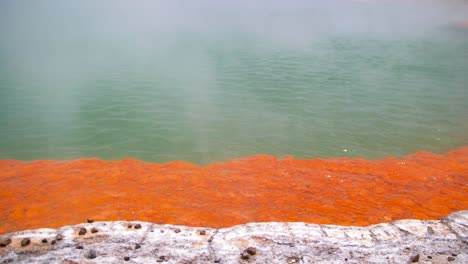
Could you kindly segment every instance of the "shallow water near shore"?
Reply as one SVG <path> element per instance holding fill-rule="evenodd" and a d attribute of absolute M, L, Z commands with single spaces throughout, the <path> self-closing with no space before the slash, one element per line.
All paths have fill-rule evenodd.
<path fill-rule="evenodd" d="M 293 1 L 287 4 L 279 1 L 222 3 L 203 1 L 196 4 L 176 1 L 107 2 L 83 1 L 68 3 L 57 1 L 26 2 L 20 1 L 2 1 L 0 7 L 0 159 L 76 159 L 82 157 L 95 157 L 112 160 L 130 157 L 146 161 L 163 162 L 178 160 L 204 164 L 262 153 L 275 156 L 292 155 L 299 158 L 347 156 L 375 159 L 391 156 L 402 156 L 422 149 L 439 153 L 468 144 L 468 29 L 462 26 L 467 9 L 467 1 L 311 1 Z"/>

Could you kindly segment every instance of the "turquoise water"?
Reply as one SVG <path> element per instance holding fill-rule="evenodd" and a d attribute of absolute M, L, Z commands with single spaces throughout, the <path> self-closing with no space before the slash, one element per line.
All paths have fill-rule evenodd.
<path fill-rule="evenodd" d="M 159 162 L 182 160 L 203 164 L 261 153 L 278 156 L 290 155 L 303 158 L 349 156 L 375 159 L 390 156 L 401 156 L 421 149 L 442 152 L 468 144 L 468 29 L 460 26 L 468 9 L 466 1 L 380 1 L 356 2 L 344 1 L 293 1 L 286 4 L 279 1 L 235 1 L 183 4 L 177 1 L 79 1 L 75 3 L 63 1 L 1 1 L 0 9 L 0 159 L 73 159 L 81 157 L 97 157 L 108 160 L 130 157 Z"/>

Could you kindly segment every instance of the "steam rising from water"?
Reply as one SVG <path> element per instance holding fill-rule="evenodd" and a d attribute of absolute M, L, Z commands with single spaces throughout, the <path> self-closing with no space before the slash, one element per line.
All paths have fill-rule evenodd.
<path fill-rule="evenodd" d="M 388 155 L 402 155 L 422 148 L 439 152 L 468 143 L 466 132 L 468 68 L 468 30 L 461 26 L 468 18 L 468 1 L 407 1 L 399 0 L 349 1 L 220 1 L 1 1 L 0 6 L 0 157 L 23 159 L 97 157 L 109 159 L 132 157 L 155 161 L 181 159 L 203 163 L 259 153 L 278 155 L 293 154 L 301 157 L 350 156 L 380 157 Z"/>

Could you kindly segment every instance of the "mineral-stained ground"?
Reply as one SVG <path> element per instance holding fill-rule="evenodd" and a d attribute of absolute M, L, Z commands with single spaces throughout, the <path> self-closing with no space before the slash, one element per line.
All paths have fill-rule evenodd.
<path fill-rule="evenodd" d="M 158 225 L 144 222 L 128 221 L 83 223 L 75 226 L 68 226 L 58 229 L 38 229 L 11 233 L 0 237 L 0 263 L 33 263 L 50 264 L 55 263 L 66 264 L 89 263 L 140 263 L 144 264 L 157 263 L 221 263 L 225 264 L 236 263 L 290 264 L 297 263 L 386 263 L 398 264 L 407 263 L 468 263 L 468 211 L 460 211 L 440 220 L 401 220 L 390 223 L 374 225 L 366 227 L 349 227 L 300 223 L 252 223 L 221 229 L 166 225 Z"/>
<path fill-rule="evenodd" d="M 71 161 L 38 160 L 30 162 L 11 160 L 0 160 L 0 234 L 35 228 L 54 228 L 81 223 L 84 219 L 91 218 L 98 221 L 112 221 L 121 220 L 219 228 L 251 222 L 299 222 L 361 226 L 403 219 L 439 219 L 455 211 L 468 209 L 468 146 L 440 155 L 424 152 L 418 152 L 400 159 L 390 158 L 376 161 L 344 158 L 324 159 L 299 159 L 288 157 L 281 159 L 269 156 L 260 155 L 203 166 L 178 161 L 162 164 L 144 162 L 132 159 L 117 161 L 104 161 L 96 159 L 82 159 Z"/>

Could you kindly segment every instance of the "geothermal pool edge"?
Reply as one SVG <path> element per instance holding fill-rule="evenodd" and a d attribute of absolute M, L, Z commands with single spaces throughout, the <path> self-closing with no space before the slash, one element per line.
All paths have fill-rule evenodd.
<path fill-rule="evenodd" d="M 170 225 L 162 225 L 133 221 L 94 222 L 62 227 L 58 229 L 39 229 L 23 231 L 7 234 L 0 237 L 0 263 L 184 263 L 468 263 L 468 210 L 455 212 L 440 220 L 402 220 L 363 227 L 308 224 L 300 222 L 289 223 L 285 222 L 251 223 L 221 229 Z"/>

